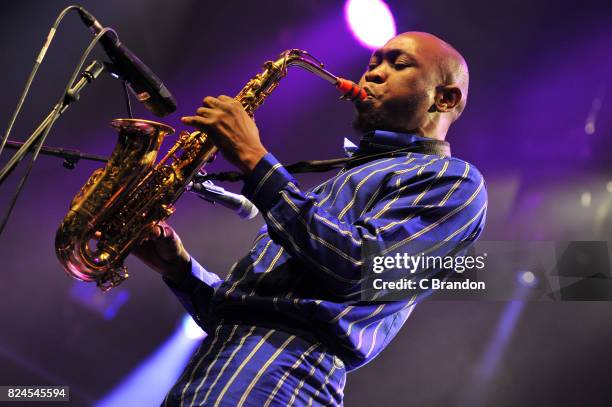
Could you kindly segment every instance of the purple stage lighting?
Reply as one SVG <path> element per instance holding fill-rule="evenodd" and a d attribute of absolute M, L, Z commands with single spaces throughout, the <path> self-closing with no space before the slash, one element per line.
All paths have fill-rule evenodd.
<path fill-rule="evenodd" d="M 381 47 L 396 34 L 395 20 L 389 8 L 385 2 L 381 0 L 347 0 L 345 7 L 345 18 L 353 35 L 361 44 L 370 49 L 375 49 Z"/>
<path fill-rule="evenodd" d="M 112 390 L 94 405 L 94 407 L 113 407 L 120 406 L 141 407 L 159 405 L 168 390 L 179 377 L 197 347 L 206 335 L 187 313 L 172 336 L 168 339 L 150 356 L 139 365 Z"/>
<path fill-rule="evenodd" d="M 102 292 L 96 285 L 90 283 L 86 283 L 78 281 L 74 281 L 70 291 L 70 298 L 82 306 L 99 315 L 107 320 L 111 320 L 115 317 L 119 310 L 130 298 L 130 294 L 127 288 L 122 287 L 107 293 Z"/>

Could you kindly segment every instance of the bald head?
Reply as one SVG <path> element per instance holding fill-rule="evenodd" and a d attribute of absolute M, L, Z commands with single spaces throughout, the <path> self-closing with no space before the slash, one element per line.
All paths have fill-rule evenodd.
<path fill-rule="evenodd" d="M 459 52 L 448 43 L 431 34 L 422 32 L 408 32 L 397 35 L 372 54 L 368 68 L 360 80 L 360 84 L 370 96 L 365 101 L 356 104 L 357 116 L 354 125 L 360 132 L 376 129 L 409 132 L 437 139 L 444 139 L 448 128 L 463 112 L 467 99 L 469 79 L 467 64 Z"/>
<path fill-rule="evenodd" d="M 424 32 L 406 32 L 396 36 L 391 41 L 398 39 L 414 42 L 418 50 L 426 57 L 431 59 L 433 63 L 437 68 L 439 77 L 439 84 L 446 86 L 457 86 L 462 94 L 461 100 L 455 109 L 456 119 L 463 111 L 466 105 L 469 85 L 469 73 L 467 64 L 464 58 L 452 45 L 432 34 Z"/>

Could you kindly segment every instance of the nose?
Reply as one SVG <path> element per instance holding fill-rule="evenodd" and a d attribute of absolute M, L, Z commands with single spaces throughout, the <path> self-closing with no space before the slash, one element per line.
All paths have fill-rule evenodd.
<path fill-rule="evenodd" d="M 365 81 L 367 82 L 371 82 L 379 84 L 385 82 L 387 76 L 382 63 L 373 69 L 366 72 L 364 76 Z"/>

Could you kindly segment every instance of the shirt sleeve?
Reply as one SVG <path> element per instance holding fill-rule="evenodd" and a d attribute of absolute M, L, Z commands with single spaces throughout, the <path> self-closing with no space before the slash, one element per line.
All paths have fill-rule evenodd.
<path fill-rule="evenodd" d="M 443 160 L 437 171 L 427 171 L 428 176 L 414 177 L 409 174 L 390 178 L 390 184 L 378 191 L 371 207 L 354 221 L 350 222 L 341 219 L 343 215 L 334 216 L 318 204 L 322 197 L 314 193 L 306 194 L 300 190 L 296 181 L 276 159 L 272 154 L 268 153 L 260 161 L 246 179 L 242 193 L 257 206 L 266 221 L 271 238 L 282 246 L 293 256 L 308 264 L 313 271 L 313 278 L 319 278 L 323 286 L 340 295 L 358 291 L 362 280 L 363 250 L 366 243 L 395 250 L 424 241 L 432 242 L 473 240 L 481 232 L 484 222 L 487 200 L 484 181 L 479 172 L 468 163 L 454 159 Z"/>
<path fill-rule="evenodd" d="M 208 271 L 198 263 L 195 259 L 191 258 L 191 271 L 179 285 L 177 285 L 165 277 L 161 278 L 172 291 L 186 310 L 196 322 L 205 332 L 209 332 L 209 309 L 210 301 L 215 290 L 223 281 L 219 276 Z"/>

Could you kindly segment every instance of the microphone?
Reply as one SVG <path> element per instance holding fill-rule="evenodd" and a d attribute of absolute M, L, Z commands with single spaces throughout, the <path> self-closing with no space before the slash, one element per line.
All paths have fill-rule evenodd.
<path fill-rule="evenodd" d="M 145 64 L 120 41 L 116 33 L 110 31 L 100 38 L 99 42 L 112 62 L 112 67 L 111 71 L 127 81 L 132 92 L 141 103 L 156 116 L 161 117 L 168 115 L 176 110 L 176 101 L 172 95 L 162 82 Z M 93 15 L 83 8 L 79 7 L 78 12 L 85 25 L 91 30 L 94 35 L 100 33 L 103 28 L 99 22 Z"/>
<path fill-rule="evenodd" d="M 223 188 L 215 185 L 210 181 L 205 181 L 201 183 L 192 181 L 187 186 L 187 190 L 196 194 L 201 198 L 212 203 L 217 203 L 237 213 L 238 216 L 244 219 L 252 219 L 258 214 L 258 210 L 253 203 L 248 200 L 245 196 L 227 191 Z"/>

